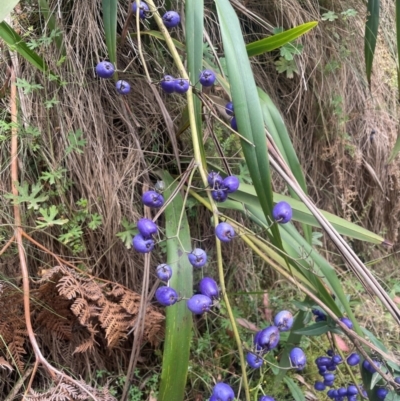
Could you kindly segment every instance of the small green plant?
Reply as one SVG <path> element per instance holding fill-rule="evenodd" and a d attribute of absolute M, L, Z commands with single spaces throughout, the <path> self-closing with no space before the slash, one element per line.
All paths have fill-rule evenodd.
<path fill-rule="evenodd" d="M 138 230 L 135 223 L 131 223 L 124 217 L 123 216 L 121 223 L 124 229 L 124 230 L 117 233 L 116 236 L 122 240 L 124 244 L 127 249 L 131 249 L 132 245 L 132 239 L 138 232 Z"/>
<path fill-rule="evenodd" d="M 83 149 L 86 145 L 87 144 L 87 140 L 83 138 L 83 132 L 79 129 L 74 132 L 69 132 L 68 135 L 68 139 L 69 145 L 66 150 L 66 155 L 70 154 L 72 152 L 83 154 Z"/>
<path fill-rule="evenodd" d="M 37 90 L 43 89 L 43 86 L 39 84 L 37 84 L 31 83 L 24 79 L 18 78 L 17 79 L 16 86 L 22 89 L 24 93 L 25 94 L 29 94 Z"/>

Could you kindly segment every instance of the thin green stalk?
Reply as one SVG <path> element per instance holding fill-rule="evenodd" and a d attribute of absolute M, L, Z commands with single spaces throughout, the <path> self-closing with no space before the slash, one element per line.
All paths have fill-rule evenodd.
<path fill-rule="evenodd" d="M 237 346 L 240 359 L 242 374 L 243 385 L 246 397 L 246 401 L 250 401 L 250 395 L 246 371 L 246 364 L 240 338 L 235 320 L 226 291 L 224 276 L 223 265 L 220 240 L 216 239 L 217 263 L 220 284 L 234 336 Z M 207 169 L 205 161 L 203 162 L 201 155 L 201 150 L 196 125 L 195 112 L 192 87 L 190 85 L 187 95 L 187 102 L 190 125 L 191 129 L 194 158 L 199 170 L 204 186 L 208 187 L 207 176 Z M 154 0 L 147 0 L 150 10 L 154 12 L 153 17 L 165 39 L 166 44 L 182 78 L 189 80 L 189 77 L 171 37 L 162 20 L 153 1 Z M 218 210 L 211 196 L 211 192 L 207 192 L 213 215 L 214 226 L 216 227 L 219 223 Z"/>

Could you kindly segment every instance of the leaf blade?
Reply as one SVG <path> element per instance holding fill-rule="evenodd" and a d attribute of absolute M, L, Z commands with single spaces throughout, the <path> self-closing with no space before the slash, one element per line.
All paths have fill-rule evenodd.
<path fill-rule="evenodd" d="M 117 10 L 118 0 L 102 0 L 103 21 L 104 25 L 105 35 L 109 58 L 111 63 L 116 64 L 116 45 L 117 15 Z"/>
<path fill-rule="evenodd" d="M 366 74 L 369 85 L 371 85 L 371 78 L 373 61 L 377 38 L 379 23 L 379 16 L 380 0 L 368 0 L 367 11 L 367 20 L 365 25 L 364 46 L 365 63 L 366 69 Z"/>

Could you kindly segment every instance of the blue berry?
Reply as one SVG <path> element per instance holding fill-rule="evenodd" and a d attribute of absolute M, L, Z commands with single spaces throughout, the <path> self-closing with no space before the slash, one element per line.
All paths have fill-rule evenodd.
<path fill-rule="evenodd" d="M 315 360 L 316 365 L 320 368 L 323 366 L 325 367 L 330 364 L 331 364 L 331 358 L 323 356 L 319 357 Z"/>
<path fill-rule="evenodd" d="M 293 324 L 294 319 L 292 313 L 289 311 L 285 310 L 281 311 L 275 316 L 274 321 L 274 325 L 278 327 L 278 328 L 281 332 L 285 332 L 290 330 Z"/>
<path fill-rule="evenodd" d="M 175 92 L 175 81 L 176 81 L 174 77 L 170 75 L 165 75 L 161 81 L 160 84 L 161 88 L 167 93 L 170 94 L 174 92 Z"/>
<path fill-rule="evenodd" d="M 233 228 L 230 224 L 225 222 L 222 222 L 217 225 L 215 229 L 215 233 L 218 239 L 223 242 L 230 242 L 235 236 L 235 232 Z"/>
<path fill-rule="evenodd" d="M 157 225 L 151 220 L 146 218 L 142 218 L 138 220 L 137 225 L 139 232 L 143 237 L 147 238 L 157 233 L 158 229 Z"/>
<path fill-rule="evenodd" d="M 208 296 L 201 294 L 195 294 L 188 300 L 187 301 L 187 306 L 190 311 L 195 314 L 199 315 L 209 311 L 212 305 L 212 300 Z"/>
<path fill-rule="evenodd" d="M 236 176 L 232 175 L 233 176 L 227 176 L 224 180 L 223 178 L 222 187 L 225 189 L 227 193 L 232 193 L 238 190 L 239 186 L 240 186 L 240 182 L 238 178 Z"/>
<path fill-rule="evenodd" d="M 149 207 L 153 208 L 157 208 L 161 207 L 164 203 L 164 199 L 162 195 L 155 191 L 152 190 L 145 192 L 142 197 L 142 200 L 143 204 Z"/>
<path fill-rule="evenodd" d="M 230 122 L 231 128 L 236 131 L 238 131 L 238 129 L 236 117 L 233 117 Z"/>
<path fill-rule="evenodd" d="M 216 76 L 214 72 L 210 70 L 206 69 L 201 72 L 199 76 L 199 80 L 202 86 L 207 87 L 209 87 L 213 85 L 216 79 Z"/>
<path fill-rule="evenodd" d="M 149 8 L 147 4 L 143 1 L 140 1 L 139 14 L 139 18 L 143 19 L 147 18 L 147 17 L 149 13 Z M 136 16 L 137 8 L 137 3 L 135 0 L 132 5 L 132 11 L 135 16 Z"/>
<path fill-rule="evenodd" d="M 335 380 L 335 375 L 331 373 L 326 373 L 328 374 L 324 374 L 324 381 L 328 381 L 330 382 Z"/>
<path fill-rule="evenodd" d="M 161 305 L 166 306 L 170 306 L 176 303 L 178 299 L 178 295 L 176 291 L 173 288 L 165 286 L 160 286 L 156 291 L 155 296 L 157 300 Z"/>
<path fill-rule="evenodd" d="M 179 25 L 179 24 L 181 20 L 179 13 L 178 13 L 175 11 L 167 11 L 162 17 L 164 25 L 168 28 L 173 28 Z"/>
<path fill-rule="evenodd" d="M 364 360 L 362 365 L 364 369 L 368 371 L 372 374 L 374 374 L 376 371 L 375 367 L 368 362 L 370 361 Z M 379 361 L 373 360 L 374 364 L 379 368 L 380 368 L 381 364 Z"/>
<path fill-rule="evenodd" d="M 275 399 L 274 398 L 270 396 L 264 395 L 265 396 L 261 396 L 258 401 L 275 401 Z"/>
<path fill-rule="evenodd" d="M 290 204 L 284 201 L 280 201 L 282 202 L 277 202 L 272 211 L 272 215 L 274 220 L 278 223 L 280 224 L 284 224 L 288 223 L 291 219 L 293 213 Z"/>
<path fill-rule="evenodd" d="M 209 297 L 212 299 L 216 299 L 219 298 L 219 289 L 217 284 L 215 280 L 209 277 L 204 277 L 199 283 L 199 289 L 200 293 Z"/>
<path fill-rule="evenodd" d="M 233 389 L 228 385 L 224 383 L 220 382 L 215 385 L 213 389 L 213 393 L 211 394 L 215 395 L 217 400 L 220 401 L 233 401 L 235 397 L 235 395 Z"/>
<path fill-rule="evenodd" d="M 294 347 L 290 352 L 289 356 L 291 363 L 293 367 L 297 368 L 297 370 L 301 370 L 305 367 L 307 360 L 306 356 L 302 349 L 300 348 Z"/>
<path fill-rule="evenodd" d="M 105 61 L 101 61 L 103 62 L 98 63 L 96 67 L 96 71 L 97 75 L 101 78 L 109 78 L 113 76 L 115 69 L 114 70 L 114 66 L 111 62 Z"/>
<path fill-rule="evenodd" d="M 123 80 L 118 80 L 115 85 L 116 89 L 119 94 L 125 95 L 129 93 L 131 89 L 129 83 Z"/>
<path fill-rule="evenodd" d="M 194 267 L 199 268 L 203 267 L 206 264 L 207 260 L 207 255 L 205 251 L 199 248 L 195 248 L 192 252 L 188 254 L 188 257 L 189 261 Z"/>
<path fill-rule="evenodd" d="M 358 394 L 358 390 L 356 386 L 354 385 L 349 385 L 347 388 L 347 395 L 349 396 L 353 396 Z"/>
<path fill-rule="evenodd" d="M 396 377 L 395 376 L 394 381 L 398 384 L 400 384 L 400 376 Z"/>
<path fill-rule="evenodd" d="M 211 195 L 214 200 L 221 203 L 227 200 L 228 195 L 227 191 L 225 189 L 219 188 L 220 189 L 213 190 L 211 191 Z"/>
<path fill-rule="evenodd" d="M 187 92 L 189 88 L 190 85 L 188 79 L 178 78 L 176 79 L 175 80 L 175 87 L 174 85 L 175 92 L 182 94 Z"/>
<path fill-rule="evenodd" d="M 350 366 L 354 366 L 360 363 L 360 357 L 357 353 L 353 353 L 347 357 L 347 364 Z"/>
<path fill-rule="evenodd" d="M 211 188 L 214 189 L 219 189 L 223 182 L 223 178 L 221 176 L 218 172 L 211 171 L 208 175 L 207 178 L 208 183 Z"/>
<path fill-rule="evenodd" d="M 256 335 L 257 341 L 257 345 L 264 351 L 269 351 L 277 346 L 279 342 L 280 338 L 280 334 L 278 328 L 275 326 L 270 326 L 262 330 Z"/>
<path fill-rule="evenodd" d="M 343 361 L 340 355 L 336 355 L 332 356 L 332 363 L 338 365 L 336 364 L 340 364 Z"/>
<path fill-rule="evenodd" d="M 246 354 L 246 360 L 248 364 L 251 368 L 256 369 L 260 368 L 263 364 L 263 362 L 264 362 L 262 357 L 250 352 Z"/>
<path fill-rule="evenodd" d="M 347 389 L 342 387 L 340 388 L 338 388 L 337 391 L 338 391 L 338 395 L 342 397 L 347 396 Z"/>
<path fill-rule="evenodd" d="M 346 325 L 349 329 L 353 329 L 353 324 L 351 320 L 346 317 L 341 317 L 339 320 Z"/>
<path fill-rule="evenodd" d="M 318 391 L 324 391 L 326 387 L 325 384 L 319 381 L 316 381 L 314 385 L 314 389 Z"/>
<path fill-rule="evenodd" d="M 168 265 L 164 263 L 157 266 L 156 271 L 157 276 L 160 280 L 164 281 L 168 281 L 172 276 L 172 268 Z"/>
<path fill-rule="evenodd" d="M 228 102 L 225 106 L 225 110 L 226 112 L 229 116 L 233 116 L 234 114 L 234 107 L 232 102 Z"/>
<path fill-rule="evenodd" d="M 147 253 L 151 252 L 154 248 L 155 244 L 153 239 L 151 238 L 145 238 L 141 235 L 143 234 L 138 234 L 133 237 L 132 241 L 132 245 L 135 250 L 140 253 Z"/>
<path fill-rule="evenodd" d="M 376 395 L 378 399 L 383 400 L 384 400 L 389 392 L 389 390 L 385 388 L 381 388 L 383 387 L 376 389 Z"/>

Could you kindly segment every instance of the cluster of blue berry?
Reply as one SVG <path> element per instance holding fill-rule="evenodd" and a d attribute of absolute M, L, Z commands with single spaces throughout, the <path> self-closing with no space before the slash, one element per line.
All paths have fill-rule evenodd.
<path fill-rule="evenodd" d="M 235 176 L 227 176 L 226 178 L 222 178 L 220 174 L 216 172 L 211 172 L 208 176 L 207 180 L 209 185 L 211 189 L 211 194 L 213 199 L 217 202 L 224 202 L 227 198 L 229 193 L 233 193 L 238 190 L 240 184 L 239 179 Z"/>
<path fill-rule="evenodd" d="M 111 62 L 103 61 L 98 63 L 95 69 L 97 74 L 101 78 L 111 78 L 116 70 L 114 66 Z M 181 19 L 179 14 L 175 11 L 167 11 L 162 17 L 164 25 L 168 28 L 173 28 L 179 25 Z M 131 87 L 127 81 L 123 80 L 118 80 L 115 84 L 116 89 L 119 94 L 124 95 L 130 93 Z M 149 18 L 150 14 L 149 6 L 144 1 L 140 1 L 139 12 L 139 18 L 144 19 Z M 189 84 L 186 80 L 180 80 L 185 82 L 177 82 L 176 87 L 177 87 L 176 92 L 183 93 L 187 91 Z M 138 8 L 137 2 L 135 0 L 132 4 L 132 13 L 136 16 Z M 187 86 L 186 90 L 181 89 Z M 179 92 L 179 90 L 183 90 L 183 92 Z"/>

